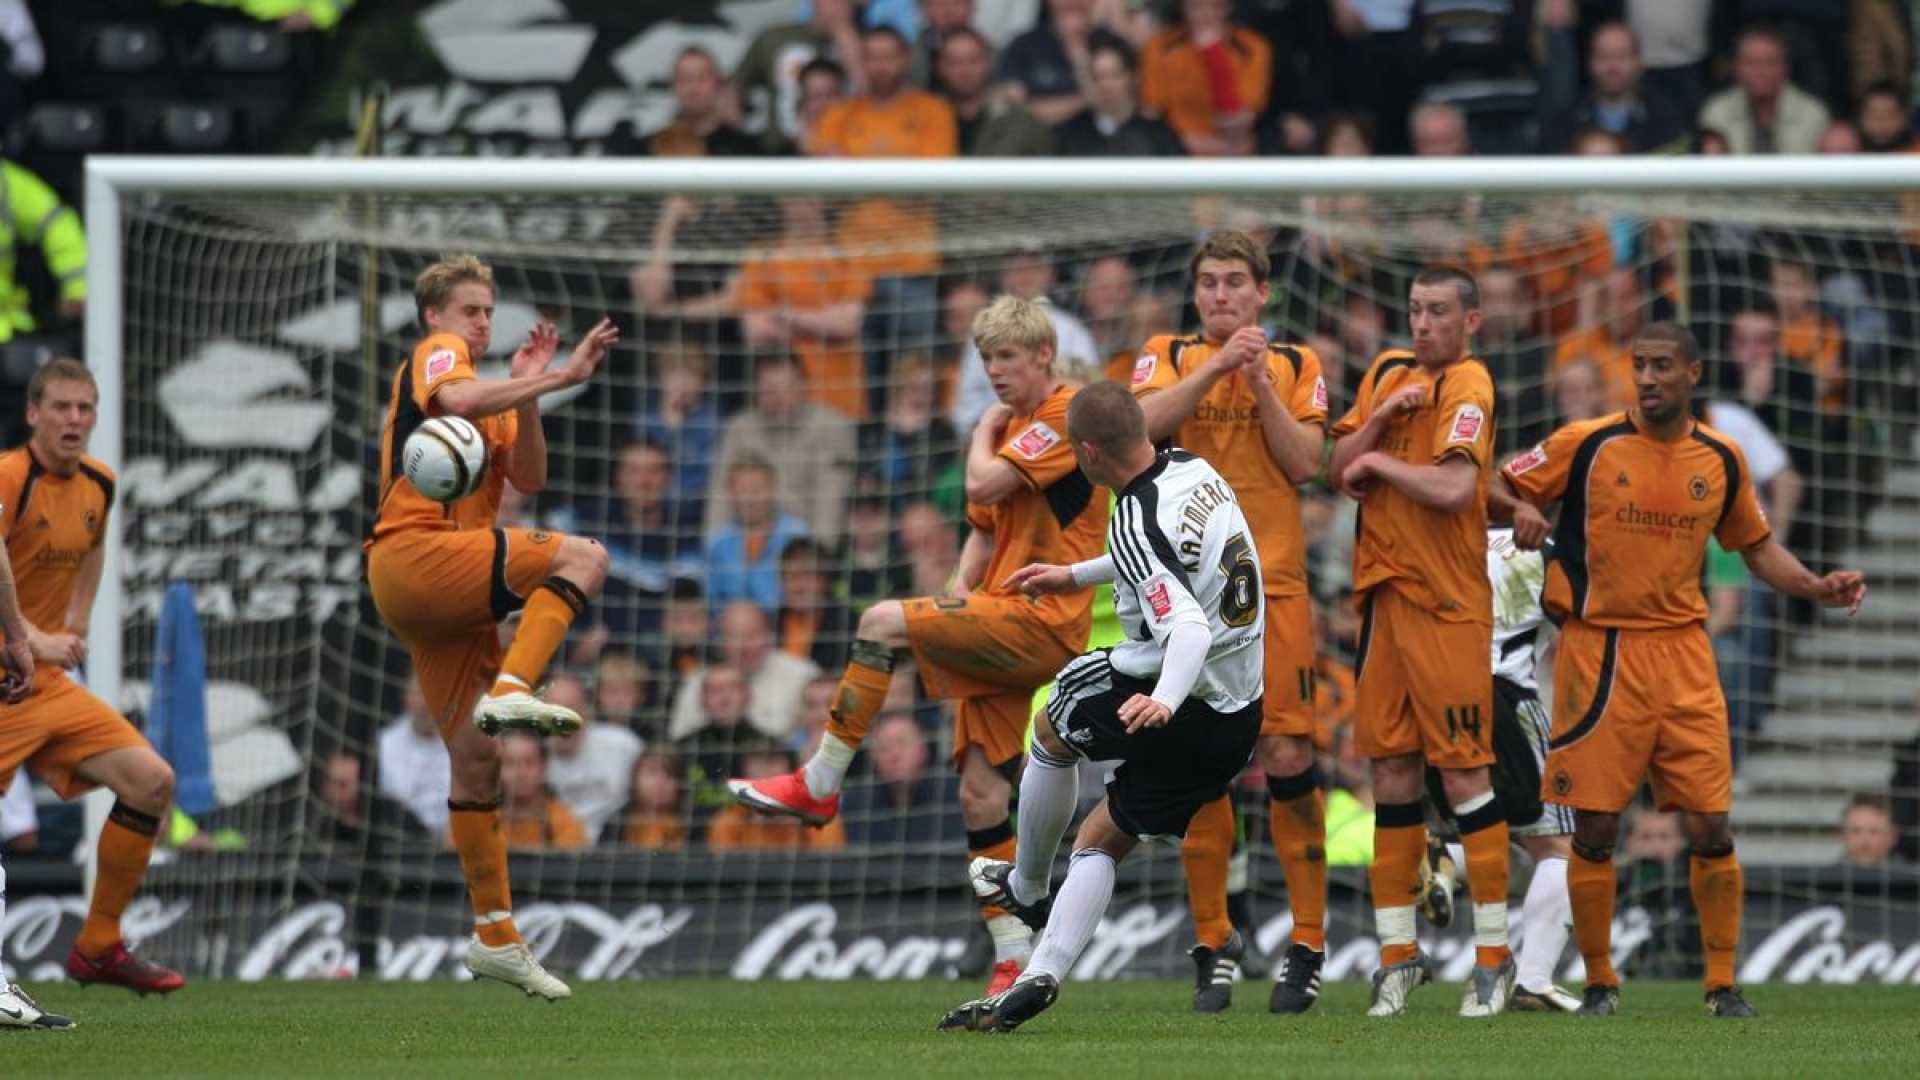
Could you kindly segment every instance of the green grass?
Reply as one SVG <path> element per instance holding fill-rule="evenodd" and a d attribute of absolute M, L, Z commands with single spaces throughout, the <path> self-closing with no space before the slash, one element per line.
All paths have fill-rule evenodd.
<path fill-rule="evenodd" d="M 1280 1073 L 1354 1080 L 1381 1075 L 1526 1076 L 1920 1076 L 1920 987 L 1762 986 L 1749 995 L 1763 1015 L 1753 1022 L 1714 1021 L 1705 1015 L 1694 983 L 1632 983 L 1621 1016 L 1605 1021 L 1515 1014 L 1480 1023 L 1456 1018 L 1459 987 L 1440 985 L 1417 992 L 1407 1018 L 1368 1021 L 1362 984 L 1338 983 L 1307 1017 L 1278 1018 L 1265 1013 L 1265 985 L 1242 984 L 1235 1009 L 1220 1017 L 1199 1017 L 1188 1011 L 1189 985 L 1167 980 L 1068 985 L 1058 1005 L 1011 1037 L 936 1033 L 935 1020 L 975 987 L 953 982 L 745 983 L 718 981 L 583 983 L 571 1002 L 547 1006 L 495 984 L 197 983 L 167 1001 L 62 985 L 32 987 L 43 1005 L 73 1015 L 82 1026 L 71 1032 L 0 1035 L 0 1074 L 10 1077 L 331 1076 L 387 1077 L 784 1076 L 829 1080 L 857 1077 L 1149 1077 Z"/>

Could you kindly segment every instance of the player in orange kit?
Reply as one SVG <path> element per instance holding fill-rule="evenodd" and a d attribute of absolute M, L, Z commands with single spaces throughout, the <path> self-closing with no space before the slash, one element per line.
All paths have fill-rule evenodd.
<path fill-rule="evenodd" d="M 1221 231 L 1208 236 L 1191 260 L 1195 303 L 1204 325 L 1200 336 L 1151 338 L 1139 355 L 1131 380 L 1155 442 L 1171 442 L 1208 460 L 1239 494 L 1259 552 L 1266 608 L 1264 714 L 1257 754 L 1268 782 L 1271 830 L 1294 918 L 1294 942 L 1282 964 L 1268 1004 L 1275 1013 L 1304 1013 L 1317 999 L 1325 948 L 1326 882 L 1324 800 L 1315 766 L 1313 691 L 1315 646 L 1297 485 L 1319 472 L 1329 403 L 1318 357 L 1307 347 L 1269 342 L 1258 321 L 1269 298 L 1269 261 L 1263 247 L 1245 232 Z M 1196 934 L 1196 1010 L 1226 1009 L 1244 943 L 1228 921 L 1225 887 L 1234 829 L 1230 795 L 1202 808 L 1189 828 L 1183 849 Z"/>
<path fill-rule="evenodd" d="M 173 800 L 174 771 L 125 718 L 66 674 L 86 661 L 88 622 L 102 571 L 115 479 L 108 467 L 85 453 L 97 417 L 98 389 L 93 375 L 80 361 L 55 359 L 35 373 L 29 387 L 27 418 L 32 434 L 26 445 L 0 455 L 0 531 L 5 533 L 9 561 L 16 570 L 19 601 L 33 658 L 31 696 L 0 714 L 0 792 L 4 792 L 23 763 L 63 798 L 71 799 L 98 785 L 108 787 L 117 797 L 98 842 L 98 876 L 86 921 L 66 960 L 66 974 L 77 982 L 121 985 L 140 993 L 168 993 L 185 985 L 181 974 L 132 955 L 123 943 L 119 919 L 142 883 L 157 834 Z"/>
<path fill-rule="evenodd" d="M 383 621 L 408 648 L 421 688 L 453 760 L 449 831 L 471 893 L 477 928 L 465 962 L 474 975 L 499 979 L 550 1000 L 570 996 L 568 986 L 545 971 L 529 952 L 512 919 L 505 842 L 500 823 L 500 750 L 489 735 L 512 731 L 562 735 L 578 728 L 581 720 L 571 710 L 539 700 L 532 692 L 574 618 L 601 587 L 609 560 L 603 547 L 589 539 L 494 525 L 505 483 L 532 495 L 546 484 L 547 452 L 538 409 L 539 395 L 588 380 L 619 336 L 609 319 L 600 321 L 583 337 L 564 366 L 549 371 L 559 340 L 551 324 L 538 325 L 512 359 L 509 379 L 479 379 L 472 364 L 490 345 L 495 294 L 491 269 L 472 256 L 453 256 L 431 265 L 415 280 L 418 315 L 429 334 L 395 373 L 382 442 L 379 509 L 367 550 L 367 580 Z M 408 436 L 425 418 L 453 414 L 472 420 L 487 442 L 490 466 L 478 490 L 446 506 L 428 499 L 404 479 L 400 454 Z M 496 624 L 515 609 L 523 612 L 511 645 L 502 656 Z"/>
<path fill-rule="evenodd" d="M 1621 814 L 1648 778 L 1662 810 L 1679 809 L 1691 851 L 1690 880 L 1706 958 L 1705 999 L 1712 1016 L 1733 1018 L 1757 1015 L 1733 984 L 1744 887 L 1728 821 L 1733 773 L 1725 702 L 1706 625 L 1708 606 L 1702 587 L 1708 538 L 1741 555 L 1753 574 L 1776 590 L 1829 606 L 1857 609 L 1867 592 L 1863 574 L 1852 570 L 1815 575 L 1773 538 L 1739 444 L 1694 419 L 1690 395 L 1702 376 L 1701 352 L 1690 330 L 1664 321 L 1643 329 L 1632 344 L 1636 406 L 1626 412 L 1568 425 L 1503 469 L 1491 500 L 1496 514 L 1512 513 L 1515 540 L 1521 547 L 1540 547 L 1551 530 L 1539 507 L 1561 503 L 1543 599 L 1548 614 L 1562 623 L 1555 663 L 1552 735 L 1542 783 L 1544 796 L 1576 810 L 1568 882 L 1575 933 L 1588 976 L 1579 1015 L 1613 1015 L 1619 1007 L 1619 979 L 1612 966 L 1611 936 L 1616 880 L 1612 857 Z"/>
<path fill-rule="evenodd" d="M 1010 861 L 1014 853 L 1010 779 L 1020 768 L 1034 693 L 1084 648 L 1091 628 L 1092 592 L 1031 598 L 1005 584 L 1012 572 L 1034 562 L 1066 564 L 1096 558 L 1103 548 L 1109 496 L 1082 475 L 1065 435 L 1067 407 L 1075 391 L 1053 375 L 1055 331 L 1041 304 L 1004 295 L 978 313 L 972 331 L 1000 403 L 984 413 L 972 436 L 966 462 L 969 534 L 950 595 L 881 602 L 864 611 L 820 747 L 804 768 L 774 778 L 730 780 L 734 795 L 749 806 L 822 824 L 836 817 L 844 774 L 886 697 L 897 650 L 910 649 L 929 692 L 955 701 L 953 744 L 971 860 Z M 1031 957 L 1031 928 L 999 905 L 985 904 L 981 910 L 995 941 L 996 959 L 988 996 L 1010 987 Z"/>

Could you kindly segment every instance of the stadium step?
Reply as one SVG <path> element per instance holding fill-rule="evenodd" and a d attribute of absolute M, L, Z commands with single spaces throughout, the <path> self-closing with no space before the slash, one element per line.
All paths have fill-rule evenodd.
<path fill-rule="evenodd" d="M 1731 817 L 1736 826 L 1743 829 L 1792 830 L 1805 828 L 1815 823 L 1838 822 L 1849 796 L 1837 793 L 1819 794 L 1798 793 L 1792 794 L 1767 793 L 1738 796 L 1734 799 Z M 1747 840 L 1743 834 L 1741 841 L 1743 848 Z"/>
<path fill-rule="evenodd" d="M 1851 706 L 1912 707 L 1920 684 L 1911 671 L 1851 670 L 1827 669 L 1783 671 L 1776 683 L 1776 697 L 1782 709 L 1816 709 L 1835 706 Z"/>
<path fill-rule="evenodd" d="M 1841 852 L 1837 829 L 1838 811 L 1831 820 L 1836 823 L 1830 831 L 1822 833 L 1775 834 L 1740 832 L 1736 836 L 1740 861 L 1746 865 L 1818 865 L 1833 864 L 1839 860 Z"/>
<path fill-rule="evenodd" d="M 1823 665 L 1913 663 L 1920 655 L 1920 630 L 1870 630 L 1841 625 L 1823 627 L 1815 632 L 1796 635 L 1789 643 L 1790 654 L 1798 661 Z"/>
<path fill-rule="evenodd" d="M 1862 742 L 1891 743 L 1909 740 L 1920 734 L 1920 714 L 1909 708 L 1878 711 L 1829 712 L 1825 713 L 1781 710 L 1770 713 L 1765 722 L 1762 738 L 1801 744 L 1829 742 Z"/>
<path fill-rule="evenodd" d="M 1868 576 L 1870 588 L 1876 595 L 1883 586 L 1895 585 L 1909 587 L 1920 585 L 1920 559 L 1915 558 L 1911 543 L 1848 550 L 1833 557 L 1833 564 L 1838 567 L 1862 571 Z"/>
<path fill-rule="evenodd" d="M 1867 517 L 1866 525 L 1869 535 L 1882 544 L 1910 547 L 1916 538 L 1920 538 L 1920 508 L 1892 503 L 1888 503 L 1875 508 Z"/>
<path fill-rule="evenodd" d="M 1920 629 L 1920 588 L 1896 585 L 1891 588 L 1883 588 L 1881 583 L 1870 576 L 1868 581 L 1869 593 L 1865 604 L 1857 615 L 1850 616 L 1845 608 L 1822 608 L 1820 617 L 1826 625 L 1852 627 L 1861 631 L 1881 629 Z"/>
<path fill-rule="evenodd" d="M 1920 467 L 1904 465 L 1891 468 L 1885 473 L 1883 489 L 1889 499 L 1920 500 Z"/>
<path fill-rule="evenodd" d="M 1761 789 L 1783 789 L 1803 795 L 1813 791 L 1885 790 L 1891 776 L 1892 762 L 1885 754 L 1862 756 L 1844 752 L 1776 751 L 1755 750 L 1741 765 L 1739 775 L 1749 784 Z"/>

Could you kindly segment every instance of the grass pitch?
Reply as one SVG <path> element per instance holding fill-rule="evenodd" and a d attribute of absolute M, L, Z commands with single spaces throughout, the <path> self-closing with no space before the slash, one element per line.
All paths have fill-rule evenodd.
<path fill-rule="evenodd" d="M 57 984 L 30 987 L 44 1006 L 77 1019 L 77 1031 L 0 1035 L 0 1074 L 9 1077 L 544 1077 L 791 1077 L 832 1080 L 866 1077 L 1140 1077 L 1245 1075 L 1530 1077 L 1577 1076 L 1920 1076 L 1920 986 L 1763 986 L 1748 992 L 1762 1016 L 1754 1021 L 1718 1021 L 1705 1016 L 1697 984 L 1635 982 L 1625 989 L 1622 1015 L 1604 1022 L 1530 1013 L 1471 1023 L 1453 1016 L 1462 988 L 1444 983 L 1417 991 L 1408 1016 L 1387 1022 L 1365 1019 L 1366 987 L 1355 982 L 1332 985 L 1310 1015 L 1282 1019 L 1265 1012 L 1266 984 L 1241 984 L 1233 1011 L 1210 1018 L 1189 1012 L 1190 984 L 1168 980 L 1066 985 L 1058 1005 L 1010 1037 L 937 1033 L 938 1017 L 978 987 L 955 982 L 747 983 L 715 981 L 580 983 L 571 1002 L 549 1006 L 496 984 L 196 983 L 167 1001 Z"/>

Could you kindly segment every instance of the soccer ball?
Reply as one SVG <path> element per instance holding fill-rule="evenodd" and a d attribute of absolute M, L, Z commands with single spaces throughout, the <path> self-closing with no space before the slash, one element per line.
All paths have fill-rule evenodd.
<path fill-rule="evenodd" d="M 488 454 L 485 441 L 474 424 L 457 415 L 428 418 L 408 436 L 403 449 L 403 464 L 406 477 L 422 495 L 437 502 L 450 503 L 472 494 L 480 485 L 485 476 Z"/>

